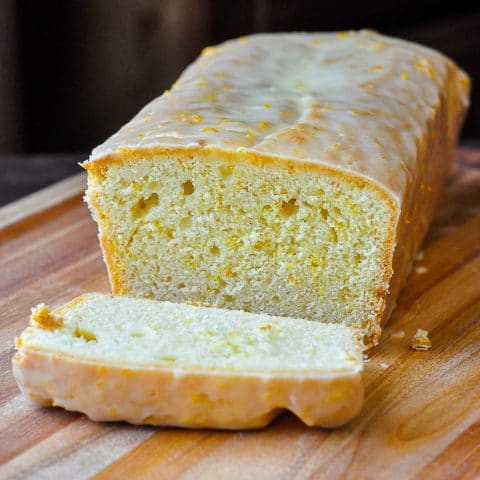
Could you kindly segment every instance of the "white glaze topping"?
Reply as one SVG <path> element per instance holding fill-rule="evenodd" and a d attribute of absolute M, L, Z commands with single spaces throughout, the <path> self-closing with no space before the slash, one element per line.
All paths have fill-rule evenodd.
<path fill-rule="evenodd" d="M 448 95 L 448 78 L 457 75 L 458 94 L 465 105 L 469 102 L 461 83 L 467 81 L 465 75 L 446 57 L 428 48 L 368 31 L 361 32 L 261 34 L 229 41 L 218 46 L 204 49 L 199 59 L 186 69 L 172 89 L 150 103 L 117 133 L 93 151 L 90 161 L 98 160 L 111 153 L 125 149 L 172 147 L 188 148 L 193 147 L 214 148 L 229 152 L 246 151 L 284 159 L 321 164 L 369 178 L 391 193 L 400 203 L 412 176 L 420 170 L 418 149 L 430 121 L 434 117 L 442 95 Z"/>

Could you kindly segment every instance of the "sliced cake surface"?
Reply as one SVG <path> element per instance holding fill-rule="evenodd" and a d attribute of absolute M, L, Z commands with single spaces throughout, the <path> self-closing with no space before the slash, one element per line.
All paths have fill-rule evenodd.
<path fill-rule="evenodd" d="M 263 426 L 284 409 L 289 409 L 310 425 L 333 426 L 346 422 L 359 412 L 363 398 L 361 378 L 363 345 L 354 330 L 345 326 L 235 311 L 181 304 L 98 294 L 87 294 L 52 312 L 43 304 L 33 309 L 30 324 L 17 340 L 17 352 L 13 361 L 14 373 L 21 390 L 39 404 L 54 405 L 85 413 L 94 420 L 124 420 L 134 423 L 176 425 L 190 427 L 246 428 Z"/>
<path fill-rule="evenodd" d="M 367 31 L 355 32 L 270 34 L 253 35 L 205 49 L 199 59 L 186 69 L 172 89 L 146 106 L 134 119 L 93 152 L 85 167 L 90 175 L 86 198 L 99 225 L 100 239 L 114 292 L 177 302 L 194 301 L 229 308 L 354 325 L 361 329 L 369 346 L 379 338 L 381 320 L 389 314 L 431 220 L 434 205 L 453 158 L 453 151 L 468 103 L 469 79 L 453 62 L 432 49 Z"/>

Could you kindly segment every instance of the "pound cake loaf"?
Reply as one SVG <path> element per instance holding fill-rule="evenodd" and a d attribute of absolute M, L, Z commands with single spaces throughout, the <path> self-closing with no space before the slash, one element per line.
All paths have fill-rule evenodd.
<path fill-rule="evenodd" d="M 198 60 L 188 67 L 171 89 L 145 107 L 131 122 L 94 151 L 84 166 L 89 172 L 86 198 L 99 227 L 99 234 L 114 293 L 178 302 L 193 301 L 221 307 L 351 325 L 361 330 L 369 346 L 377 341 L 382 320 L 388 317 L 430 222 L 435 201 L 449 169 L 468 102 L 469 79 L 451 60 L 428 48 L 368 31 L 361 32 L 260 34 L 206 48 Z"/>
<path fill-rule="evenodd" d="M 43 304 L 33 309 L 29 326 L 16 341 L 17 351 L 13 360 L 13 372 L 22 392 L 40 405 L 62 406 L 68 410 L 79 411 L 98 421 L 126 421 L 137 424 L 170 425 L 194 428 L 204 427 L 230 429 L 258 428 L 267 424 L 284 409 L 289 409 L 308 425 L 331 427 L 345 423 L 359 412 L 363 399 L 361 375 L 363 363 L 362 344 L 354 330 L 345 326 L 235 311 L 99 294 L 87 294 L 52 312 Z"/>

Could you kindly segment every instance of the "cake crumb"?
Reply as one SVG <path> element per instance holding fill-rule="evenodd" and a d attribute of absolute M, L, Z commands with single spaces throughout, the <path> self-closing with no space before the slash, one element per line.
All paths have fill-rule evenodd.
<path fill-rule="evenodd" d="M 383 369 L 387 369 L 391 366 L 390 365 L 384 362 L 381 362 L 380 365 L 382 368 Z"/>
<path fill-rule="evenodd" d="M 391 334 L 391 338 L 398 339 L 403 339 L 405 336 L 405 332 L 403 330 L 399 330 L 399 331 L 394 332 Z"/>
<path fill-rule="evenodd" d="M 421 275 L 421 274 L 425 274 L 428 270 L 426 267 L 422 266 L 419 266 L 415 268 L 415 273 Z"/>
<path fill-rule="evenodd" d="M 421 351 L 426 351 L 430 349 L 432 345 L 430 340 L 428 337 L 428 331 L 419 328 L 413 337 L 410 343 L 410 347 L 414 350 Z"/>
<path fill-rule="evenodd" d="M 421 250 L 417 253 L 415 260 L 418 261 L 422 261 L 424 258 L 424 252 L 425 251 Z"/>

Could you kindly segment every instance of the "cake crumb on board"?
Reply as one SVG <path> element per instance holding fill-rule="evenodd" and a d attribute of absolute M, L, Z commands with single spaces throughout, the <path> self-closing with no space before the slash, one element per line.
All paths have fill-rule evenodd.
<path fill-rule="evenodd" d="M 428 331 L 419 328 L 415 334 L 412 338 L 410 343 L 410 347 L 414 350 L 421 351 L 425 351 L 429 350 L 432 346 L 430 339 L 428 337 Z"/>

